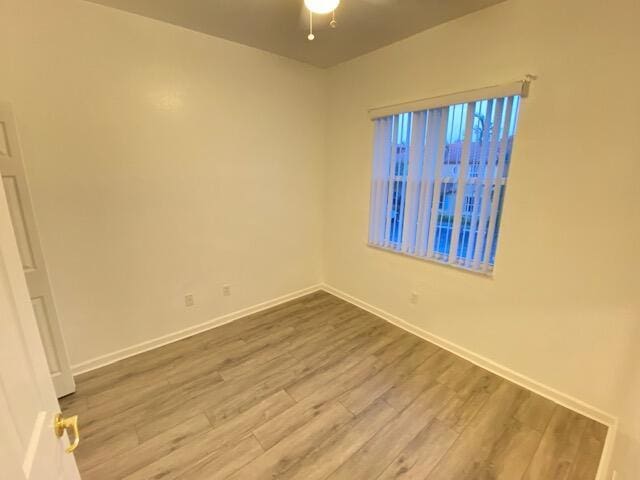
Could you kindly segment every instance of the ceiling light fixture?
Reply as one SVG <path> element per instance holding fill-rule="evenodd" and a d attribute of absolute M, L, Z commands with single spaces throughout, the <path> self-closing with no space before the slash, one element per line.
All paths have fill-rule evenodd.
<path fill-rule="evenodd" d="M 304 4 L 310 12 L 318 14 L 326 14 L 331 12 L 335 10 L 339 4 L 341 0 L 304 0 Z"/>
<path fill-rule="evenodd" d="M 309 29 L 308 40 L 312 41 L 316 37 L 313 33 L 313 14 L 325 14 L 332 13 L 332 19 L 329 25 L 334 29 L 337 25 L 335 15 L 335 10 L 338 6 L 341 0 L 304 0 L 304 4 L 309 12 Z"/>

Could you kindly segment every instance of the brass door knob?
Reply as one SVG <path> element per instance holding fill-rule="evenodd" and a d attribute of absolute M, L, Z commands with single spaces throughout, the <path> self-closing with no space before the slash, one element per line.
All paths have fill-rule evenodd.
<path fill-rule="evenodd" d="M 54 418 L 54 432 L 57 437 L 62 437 L 65 430 L 69 433 L 73 432 L 74 441 L 64 450 L 68 453 L 72 453 L 78 446 L 80 439 L 78 427 L 78 417 L 79 416 L 75 415 L 71 417 L 65 418 L 59 412 Z"/>

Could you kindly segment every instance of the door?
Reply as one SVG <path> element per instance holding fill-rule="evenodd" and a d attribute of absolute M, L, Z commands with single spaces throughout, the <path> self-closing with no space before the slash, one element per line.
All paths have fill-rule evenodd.
<path fill-rule="evenodd" d="M 0 103 L 0 172 L 19 253 L 42 343 L 44 347 L 49 370 L 58 398 L 75 391 L 75 385 L 52 295 L 46 266 L 40 244 L 29 194 L 14 120 L 9 104 Z"/>
<path fill-rule="evenodd" d="M 4 187 L 0 186 L 0 463 L 2 470 L 0 478 L 11 480 L 80 480 L 73 454 L 64 452 L 69 442 L 65 433 L 60 438 L 55 434 L 54 417 L 59 410 L 43 346 L 41 342 L 36 319 L 24 275 L 24 263 L 21 259 L 9 212 L 9 207 L 4 194 Z"/>

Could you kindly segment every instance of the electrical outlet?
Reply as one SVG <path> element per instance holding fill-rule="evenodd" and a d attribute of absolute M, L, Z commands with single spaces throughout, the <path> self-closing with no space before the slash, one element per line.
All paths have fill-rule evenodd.
<path fill-rule="evenodd" d="M 231 285 L 227 284 L 226 284 L 222 286 L 222 292 L 223 296 L 230 296 L 231 294 Z"/>
<path fill-rule="evenodd" d="M 413 291 L 410 295 L 410 300 L 411 304 L 417 304 L 419 299 L 419 295 L 417 292 Z"/>
<path fill-rule="evenodd" d="M 194 296 L 193 294 L 186 294 L 184 298 L 184 302 L 186 307 L 189 307 L 194 306 L 195 303 Z"/>

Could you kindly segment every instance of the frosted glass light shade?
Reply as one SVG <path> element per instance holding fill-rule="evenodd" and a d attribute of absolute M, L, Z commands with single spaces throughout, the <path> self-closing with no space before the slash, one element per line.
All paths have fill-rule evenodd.
<path fill-rule="evenodd" d="M 311 12 L 319 14 L 325 14 L 330 12 L 336 9 L 340 2 L 340 0 L 304 0 L 305 5 Z"/>

